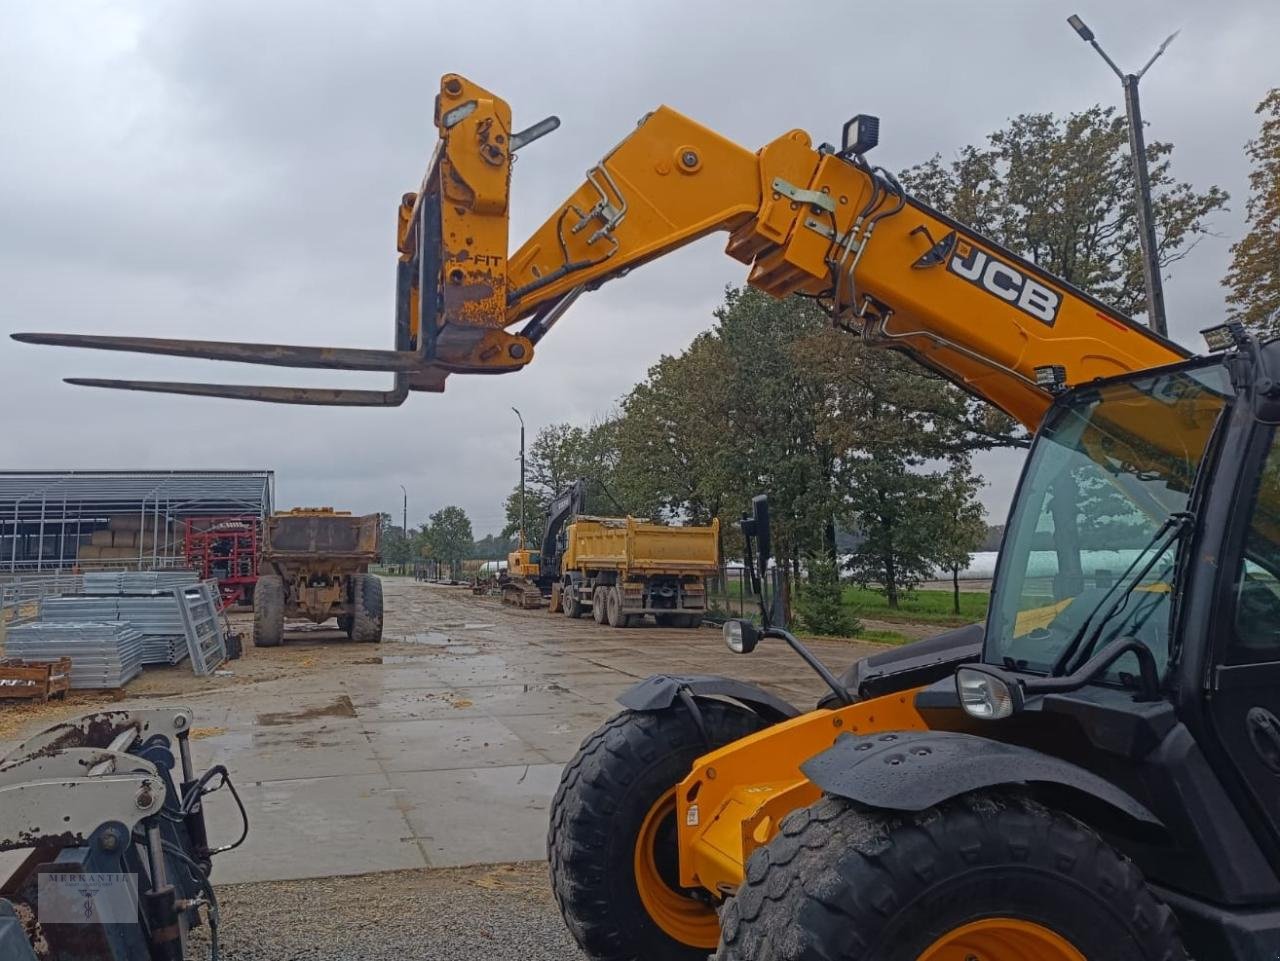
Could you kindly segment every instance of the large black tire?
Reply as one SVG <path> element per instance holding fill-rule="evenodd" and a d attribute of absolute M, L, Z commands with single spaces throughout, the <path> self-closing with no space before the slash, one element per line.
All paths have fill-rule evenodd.
<path fill-rule="evenodd" d="M 593 591 L 592 604 L 592 617 L 595 623 L 602 625 L 605 623 L 607 610 L 606 594 L 608 589 L 603 587 L 598 587 Z"/>
<path fill-rule="evenodd" d="M 338 628 L 350 638 L 352 633 L 352 629 L 354 621 L 354 617 L 349 614 L 341 614 L 336 617 Z"/>
<path fill-rule="evenodd" d="M 606 589 L 604 594 L 605 608 L 605 619 L 610 627 L 617 628 L 630 627 L 630 616 L 622 613 L 623 599 L 621 589 L 616 585 Z"/>
<path fill-rule="evenodd" d="M 367 643 L 378 643 L 382 640 L 383 622 L 383 595 L 381 579 L 375 575 L 365 574 L 358 574 L 352 576 L 352 624 L 349 635 L 352 641 Z"/>
<path fill-rule="evenodd" d="M 743 885 L 722 914 L 722 940 L 716 961 L 910 961 L 938 957 L 979 957 L 986 961 L 1050 961 L 1081 956 L 1089 961 L 1186 961 L 1173 912 L 1154 897 L 1137 868 L 1081 822 L 1013 793 L 978 792 L 911 816 L 873 812 L 832 796 L 785 817 L 779 835 L 749 858 Z"/>
<path fill-rule="evenodd" d="M 584 608 L 579 599 L 577 588 L 571 585 L 562 592 L 561 599 L 563 613 L 567 617 L 576 619 L 581 617 L 584 612 Z"/>
<path fill-rule="evenodd" d="M 278 646 L 283 642 L 284 622 L 284 585 L 281 577 L 274 575 L 263 575 L 258 578 L 254 592 L 254 647 L 271 647 Z"/>
<path fill-rule="evenodd" d="M 705 961 L 713 946 L 717 926 L 713 910 L 708 906 L 711 942 L 693 946 L 675 939 L 652 917 L 642 900 L 636 875 L 636 844 L 651 812 L 685 778 L 697 757 L 767 727 L 767 721 L 742 707 L 718 701 L 700 703 L 710 745 L 704 739 L 683 703 L 659 712 L 623 711 L 589 737 L 565 769 L 552 805 L 548 845 L 553 892 L 570 931 L 587 955 L 597 961 Z M 675 810 L 657 831 L 665 843 L 655 845 L 654 858 L 675 895 Z"/>
<path fill-rule="evenodd" d="M 559 582 L 554 582 L 551 587 L 548 607 L 549 613 L 561 613 L 562 589 Z"/>

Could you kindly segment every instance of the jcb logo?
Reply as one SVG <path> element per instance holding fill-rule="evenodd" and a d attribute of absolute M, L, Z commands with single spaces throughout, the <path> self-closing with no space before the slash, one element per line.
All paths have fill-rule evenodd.
<path fill-rule="evenodd" d="M 959 240 L 948 263 L 948 270 L 999 298 L 1014 305 L 1024 312 L 1048 325 L 1054 324 L 1061 302 L 1061 295 L 1010 265 L 965 241 Z"/>

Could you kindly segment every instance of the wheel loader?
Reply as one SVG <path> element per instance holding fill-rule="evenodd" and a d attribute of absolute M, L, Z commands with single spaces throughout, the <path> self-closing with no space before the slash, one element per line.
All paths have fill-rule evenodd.
<path fill-rule="evenodd" d="M 645 115 L 518 250 L 508 250 L 511 158 L 559 125 L 554 118 L 517 130 L 506 101 L 455 73 L 445 75 L 435 104 L 440 143 L 420 187 L 399 204 L 395 350 L 368 350 L 57 334 L 17 334 L 21 341 L 289 366 L 389 371 L 393 387 L 374 391 L 73 379 L 94 386 L 289 403 L 383 406 L 403 403 L 412 391 L 441 391 L 452 374 L 516 372 L 580 295 L 714 231 L 728 234 L 726 253 L 749 266 L 747 283 L 776 297 L 808 296 L 865 347 L 898 350 L 1036 432 L 1009 518 L 985 623 L 874 656 L 837 675 L 770 619 L 726 625 L 726 644 L 745 654 L 758 643 L 787 644 L 817 672 L 830 691 L 817 705 L 793 706 L 766 689 L 721 676 L 654 676 L 621 697 L 624 710 L 589 738 L 564 770 L 547 838 L 555 895 L 573 936 L 591 959 L 770 961 L 1256 961 L 1280 957 L 1280 375 L 1280 343 L 1262 343 L 1231 322 L 1206 328 L 1207 355 L 1192 354 L 913 196 L 867 157 L 879 140 L 879 120 L 862 114 L 847 121 L 837 146 L 795 129 L 751 151 L 665 106 Z M 1125 557 L 1121 570 L 1090 569 L 1082 545 L 1102 541 Z M 768 519 L 762 504 L 746 522 L 761 570 L 768 560 Z"/>

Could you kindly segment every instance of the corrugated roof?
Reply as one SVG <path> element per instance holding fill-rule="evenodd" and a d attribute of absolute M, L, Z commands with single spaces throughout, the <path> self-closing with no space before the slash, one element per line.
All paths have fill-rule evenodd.
<path fill-rule="evenodd" d="M 0 523 L 40 519 L 57 521 L 63 517 L 159 512 L 173 516 L 238 513 L 270 513 L 274 489 L 274 472 L 263 470 L 185 470 L 163 471 L 98 470 L 45 471 L 1 470 L 0 475 Z"/>

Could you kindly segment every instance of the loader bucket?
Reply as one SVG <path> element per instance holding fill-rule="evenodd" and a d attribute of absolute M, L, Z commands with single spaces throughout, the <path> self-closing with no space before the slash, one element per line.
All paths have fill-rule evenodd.
<path fill-rule="evenodd" d="M 366 349 L 120 336 L 17 332 L 11 337 L 25 343 L 106 350 L 298 368 L 393 373 L 393 385 L 387 390 L 337 389 L 68 377 L 67 383 L 84 386 L 282 403 L 336 406 L 398 406 L 411 391 L 441 392 L 450 373 L 503 373 L 519 370 L 532 359 L 536 334 L 509 333 L 507 268 L 508 208 L 512 156 L 518 148 L 558 127 L 553 116 L 520 133 L 512 130 L 510 108 L 503 100 L 456 74 L 443 76 L 434 111 L 440 139 L 419 190 L 403 195 L 398 212 L 397 242 L 398 258 L 394 349 Z"/>

